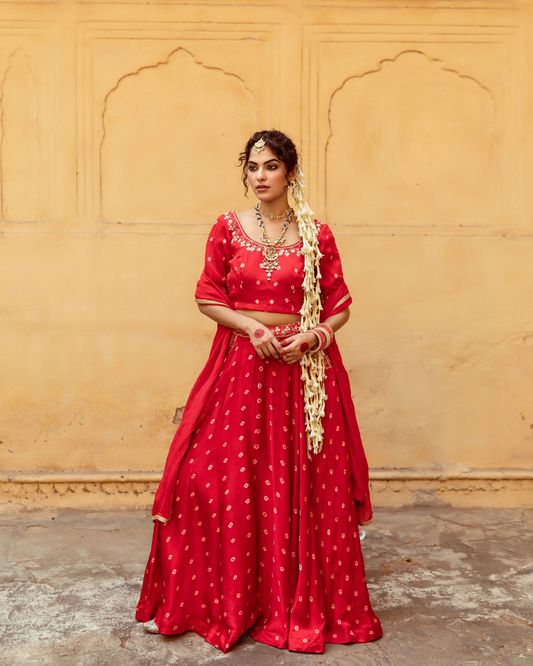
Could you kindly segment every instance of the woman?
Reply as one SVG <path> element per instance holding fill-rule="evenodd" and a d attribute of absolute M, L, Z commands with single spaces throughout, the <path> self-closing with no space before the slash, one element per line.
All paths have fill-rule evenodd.
<path fill-rule="evenodd" d="M 296 651 L 323 652 L 325 643 L 368 642 L 381 636 L 381 625 L 370 607 L 357 526 L 371 521 L 367 467 L 351 399 L 349 382 L 333 334 L 348 321 L 351 299 L 343 279 L 340 258 L 330 228 L 313 219 L 303 196 L 303 180 L 294 143 L 283 133 L 273 130 L 254 133 L 241 156 L 245 189 L 250 186 L 259 202 L 254 209 L 219 216 L 207 241 L 205 268 L 195 294 L 201 312 L 219 324 L 209 360 L 193 389 L 167 459 L 165 471 L 154 502 L 154 537 L 136 616 L 148 631 L 170 635 L 193 630 L 225 653 L 247 629 L 257 641 Z M 294 210 L 289 206 L 287 192 L 291 188 L 295 203 Z"/>

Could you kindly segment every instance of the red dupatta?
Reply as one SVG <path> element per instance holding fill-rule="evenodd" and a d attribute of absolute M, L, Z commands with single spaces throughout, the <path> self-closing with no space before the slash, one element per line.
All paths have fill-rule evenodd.
<path fill-rule="evenodd" d="M 368 465 L 361 438 L 351 394 L 351 389 L 348 374 L 343 363 L 337 343 L 335 338 L 327 350 L 331 360 L 342 398 L 342 406 L 350 439 L 348 448 L 349 452 L 351 482 L 352 492 L 356 506 L 359 524 L 366 524 L 372 521 L 372 511 L 369 490 L 369 480 Z M 353 302 L 344 279 L 341 258 L 332 231 L 325 223 L 320 230 L 319 235 L 320 251 L 323 256 L 320 262 L 320 269 L 321 277 L 320 281 L 322 302 L 321 322 L 347 308 Z"/>
<path fill-rule="evenodd" d="M 171 444 L 167 458 L 162 479 L 156 492 L 152 512 L 152 519 L 166 523 L 171 519 L 176 484 L 179 468 L 188 448 L 193 431 L 205 405 L 213 385 L 222 367 L 232 330 L 219 324 L 213 342 L 210 354 L 205 366 L 193 387 L 185 407 L 181 422 Z M 196 302 L 220 305 L 233 309 L 232 303 L 227 293 L 226 278 L 231 251 L 230 244 L 224 234 L 216 234 L 212 232 L 207 245 L 205 266 L 196 291 Z"/>
<path fill-rule="evenodd" d="M 372 521 L 372 510 L 369 491 L 369 478 L 368 465 L 361 438 L 351 394 L 351 388 L 348 374 L 345 367 L 335 338 L 327 349 L 334 369 L 336 378 L 342 398 L 342 407 L 347 425 L 350 440 L 348 445 L 352 493 L 355 501 L 359 523 L 364 525 Z M 321 321 L 325 321 L 329 317 L 340 312 L 351 304 L 352 300 L 344 283 L 328 298 L 321 313 Z"/>

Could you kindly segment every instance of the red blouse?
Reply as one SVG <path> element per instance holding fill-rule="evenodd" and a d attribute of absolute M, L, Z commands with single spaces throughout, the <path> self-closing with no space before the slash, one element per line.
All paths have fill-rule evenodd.
<path fill-rule="evenodd" d="M 195 297 L 197 303 L 215 304 L 236 309 L 295 314 L 299 313 L 303 303 L 304 258 L 300 253 L 302 242 L 276 248 L 279 259 L 278 269 L 273 271 L 269 281 L 266 270 L 261 267 L 265 245 L 253 240 L 246 234 L 235 213 L 231 211 L 219 217 L 212 229 L 206 244 L 205 267 L 197 286 Z M 343 305 L 343 309 L 350 305 L 351 298 L 344 280 L 339 253 L 332 233 L 328 226 L 315 220 L 318 231 L 319 248 L 322 256 L 320 263 L 322 305 L 334 294 L 338 301 L 331 310 Z"/>

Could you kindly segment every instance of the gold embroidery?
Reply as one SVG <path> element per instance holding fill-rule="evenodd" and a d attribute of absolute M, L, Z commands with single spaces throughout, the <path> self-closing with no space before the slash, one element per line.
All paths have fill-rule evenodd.
<path fill-rule="evenodd" d="M 374 518 L 371 519 L 371 520 L 365 522 L 359 523 L 361 526 L 366 526 L 371 524 L 374 520 Z"/>
<path fill-rule="evenodd" d="M 271 326 L 268 327 L 275 336 L 277 338 L 289 337 L 296 334 L 300 332 L 300 322 L 295 322 L 290 324 L 273 327 Z M 249 337 L 247 333 L 240 329 L 234 329 L 233 334 L 237 336 L 242 337 L 248 338 Z"/>
<path fill-rule="evenodd" d="M 330 354 L 326 352 L 328 351 L 324 351 L 324 366 L 326 370 L 329 369 L 333 368 L 333 364 L 329 355 Z"/>
<path fill-rule="evenodd" d="M 333 310 L 337 309 L 338 307 L 351 298 L 350 294 L 348 293 L 337 302 L 334 307 Z"/>
<path fill-rule="evenodd" d="M 161 516 L 157 515 L 153 515 L 155 516 L 152 516 L 152 521 L 158 520 L 162 522 L 164 524 L 166 524 L 170 521 L 166 519 L 165 519 Z"/>
<path fill-rule="evenodd" d="M 208 304 L 219 305 L 225 307 L 229 307 L 228 305 L 222 302 L 217 301 L 213 300 L 201 299 L 195 299 L 195 302 L 199 304 Z"/>
<path fill-rule="evenodd" d="M 230 338 L 226 352 L 226 356 L 233 350 L 237 338 L 237 334 L 235 330 L 233 330 L 231 335 Z"/>

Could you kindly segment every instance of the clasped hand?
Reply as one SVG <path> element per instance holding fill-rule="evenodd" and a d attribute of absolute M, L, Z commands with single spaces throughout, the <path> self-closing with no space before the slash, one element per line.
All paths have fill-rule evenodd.
<path fill-rule="evenodd" d="M 316 335 L 310 331 L 305 333 L 298 333 L 282 340 L 278 341 L 274 334 L 266 327 L 258 326 L 250 335 L 250 339 L 253 346 L 258 355 L 264 360 L 273 359 L 289 364 L 293 364 L 299 362 L 303 355 L 309 351 L 318 344 Z"/>

